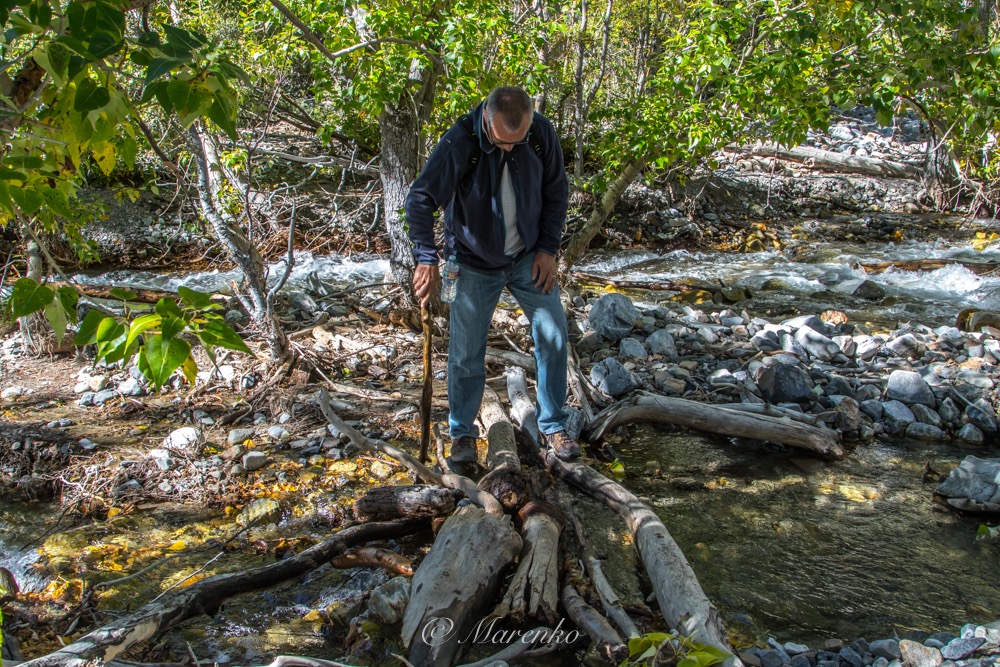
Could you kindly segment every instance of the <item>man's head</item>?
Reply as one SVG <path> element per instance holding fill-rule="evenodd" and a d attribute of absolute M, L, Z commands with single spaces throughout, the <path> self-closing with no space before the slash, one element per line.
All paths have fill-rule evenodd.
<path fill-rule="evenodd" d="M 527 135 L 533 116 L 533 102 L 529 95 L 521 88 L 505 86 L 494 89 L 487 98 L 484 108 L 484 122 L 490 141 L 503 150 L 510 151 L 515 145 L 526 142 Z"/>

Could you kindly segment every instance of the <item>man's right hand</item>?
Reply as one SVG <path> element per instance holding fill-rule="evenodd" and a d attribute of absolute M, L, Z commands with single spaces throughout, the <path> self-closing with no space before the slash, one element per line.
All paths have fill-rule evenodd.
<path fill-rule="evenodd" d="M 419 264 L 414 268 L 413 279 L 413 283 L 414 289 L 422 307 L 426 307 L 430 301 L 432 295 L 439 284 L 440 278 L 438 264 Z"/>

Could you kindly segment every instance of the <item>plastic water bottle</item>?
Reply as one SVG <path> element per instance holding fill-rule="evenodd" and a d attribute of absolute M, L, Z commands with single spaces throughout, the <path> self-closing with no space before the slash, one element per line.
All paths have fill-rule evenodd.
<path fill-rule="evenodd" d="M 457 294 L 457 284 L 459 273 L 459 266 L 455 255 L 451 255 L 443 268 L 441 298 L 443 302 L 449 303 L 454 302 Z"/>

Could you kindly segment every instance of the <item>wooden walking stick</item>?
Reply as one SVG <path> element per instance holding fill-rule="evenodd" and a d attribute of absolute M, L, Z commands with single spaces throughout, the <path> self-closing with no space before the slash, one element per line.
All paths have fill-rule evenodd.
<path fill-rule="evenodd" d="M 419 410 L 421 425 L 419 462 L 423 463 L 427 462 L 431 425 L 432 384 L 433 380 L 431 358 L 432 349 L 431 344 L 432 340 L 430 308 L 421 304 L 421 317 L 424 340 L 423 341 L 423 382 Z"/>

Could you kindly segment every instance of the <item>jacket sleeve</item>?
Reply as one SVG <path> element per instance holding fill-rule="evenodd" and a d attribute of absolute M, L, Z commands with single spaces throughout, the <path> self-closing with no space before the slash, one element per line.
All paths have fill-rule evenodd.
<path fill-rule="evenodd" d="M 405 200 L 404 207 L 414 259 L 419 264 L 438 264 L 438 249 L 435 242 L 434 222 L 437 211 L 446 207 L 451 200 L 468 166 L 468 134 L 457 122 L 442 138 L 430 156 L 423 169 L 412 185 Z"/>
<path fill-rule="evenodd" d="M 565 169 L 563 154 L 556 132 L 550 121 L 536 113 L 536 126 L 541 134 L 541 145 L 547 150 L 543 150 L 542 207 L 539 235 L 538 248 L 554 257 L 559 251 L 566 218 L 568 203 L 568 181 Z"/>

